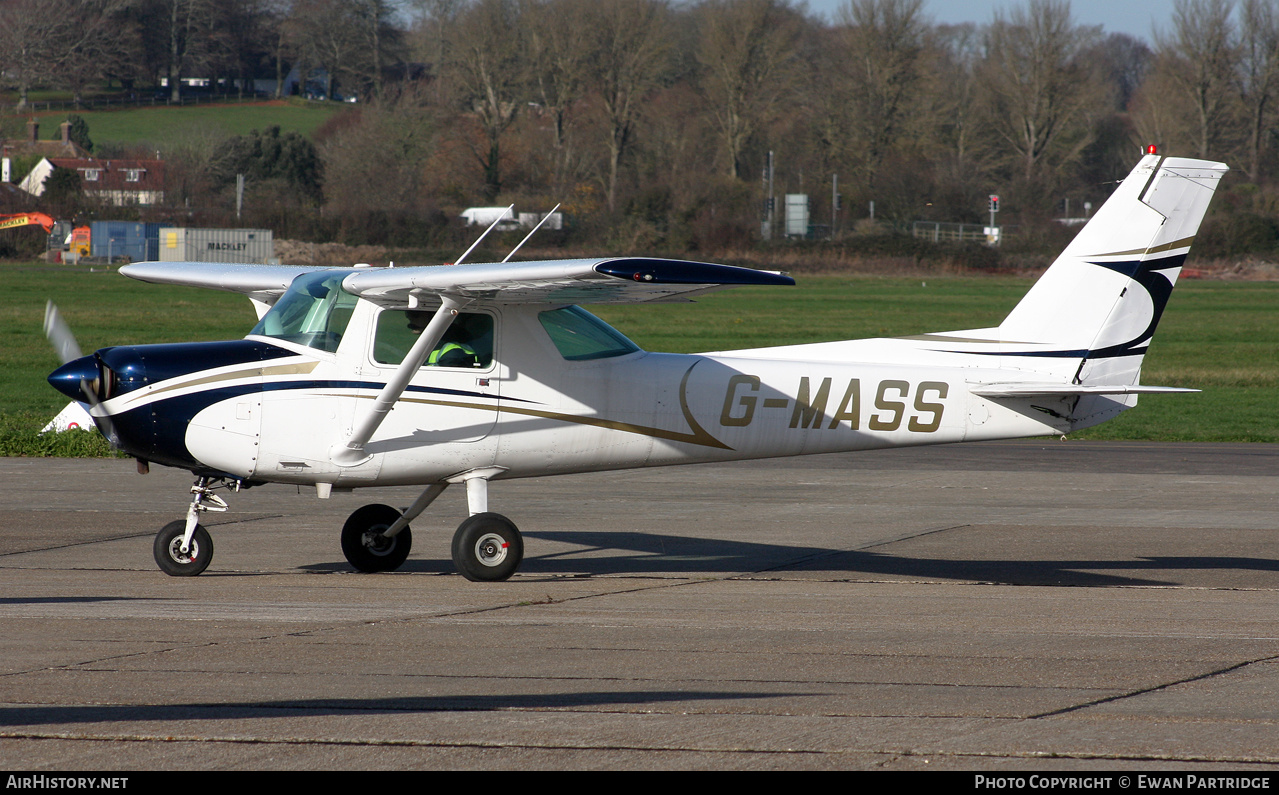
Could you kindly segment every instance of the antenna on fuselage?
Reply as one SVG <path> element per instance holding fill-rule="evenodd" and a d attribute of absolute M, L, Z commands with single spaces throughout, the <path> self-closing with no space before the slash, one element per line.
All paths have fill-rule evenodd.
<path fill-rule="evenodd" d="M 501 262 L 505 263 L 531 238 L 561 205 L 558 203 L 551 211 L 545 214 L 538 223 L 528 234 Z"/>

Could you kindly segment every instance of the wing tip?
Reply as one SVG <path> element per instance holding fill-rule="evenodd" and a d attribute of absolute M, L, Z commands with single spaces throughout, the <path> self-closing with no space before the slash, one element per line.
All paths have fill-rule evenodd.
<path fill-rule="evenodd" d="M 593 268 L 597 273 L 617 278 L 652 284 L 710 284 L 730 286 L 767 285 L 794 286 L 795 280 L 784 272 L 763 270 L 711 263 L 659 258 L 622 257 L 602 261 Z"/>

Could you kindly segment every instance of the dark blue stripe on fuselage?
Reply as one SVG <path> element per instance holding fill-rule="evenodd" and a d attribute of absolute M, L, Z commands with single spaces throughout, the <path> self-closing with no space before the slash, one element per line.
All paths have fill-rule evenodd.
<path fill-rule="evenodd" d="M 308 379 L 209 387 L 193 393 L 158 399 L 144 406 L 111 416 L 123 450 L 134 456 L 165 465 L 188 469 L 201 474 L 223 474 L 211 472 L 192 455 L 185 445 L 187 427 L 193 418 L 203 410 L 219 402 L 262 392 L 311 389 L 348 389 L 381 390 L 385 382 Z M 115 347 L 101 350 L 98 354 L 117 376 L 112 395 L 126 394 L 148 384 L 155 384 L 217 368 L 257 363 L 300 355 L 261 341 L 239 340 L 223 342 Z M 459 397 L 495 399 L 499 396 L 474 391 L 410 385 L 405 392 Z"/>

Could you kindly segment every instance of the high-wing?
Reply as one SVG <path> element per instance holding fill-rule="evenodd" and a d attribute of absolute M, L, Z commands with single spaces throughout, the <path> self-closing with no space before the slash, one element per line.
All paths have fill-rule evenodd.
<path fill-rule="evenodd" d="M 119 273 L 144 282 L 209 288 L 241 293 L 268 304 L 273 304 L 297 276 L 320 269 L 316 267 L 193 262 L 140 262 L 121 267 Z"/>
<path fill-rule="evenodd" d="M 695 294 L 734 285 L 793 285 L 795 280 L 781 273 L 707 263 L 665 259 L 627 257 L 389 268 L 350 268 L 342 283 L 345 290 L 379 304 L 390 306 L 415 305 L 418 299 L 445 294 L 482 303 L 600 304 L 682 300 Z M 239 292 L 272 304 L 296 276 L 321 268 L 296 266 L 265 266 L 180 262 L 149 262 L 125 266 L 120 273 L 147 282 L 200 286 Z"/>

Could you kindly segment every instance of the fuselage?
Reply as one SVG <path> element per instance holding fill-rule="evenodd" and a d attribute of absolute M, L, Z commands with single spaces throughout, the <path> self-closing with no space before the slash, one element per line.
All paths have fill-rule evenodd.
<path fill-rule="evenodd" d="M 250 481 L 332 485 L 338 488 L 433 483 L 473 469 L 495 468 L 503 478 L 818 453 L 1062 433 L 1070 427 L 1053 400 L 993 401 L 971 395 L 970 385 L 1008 378 L 989 358 L 951 353 L 913 341 L 885 340 L 687 355 L 644 352 L 586 313 L 549 315 L 545 306 L 512 305 L 475 310 L 486 331 L 482 360 L 455 366 L 437 363 L 422 367 L 367 445 L 368 461 L 341 467 L 329 455 L 334 440 L 343 438 L 395 371 L 401 353 L 387 350 L 382 330 L 394 321 L 379 305 L 354 301 L 343 329 L 323 337 L 255 334 L 238 341 L 110 348 L 97 353 L 112 384 L 93 414 L 109 417 L 123 450 L 148 461 Z"/>

